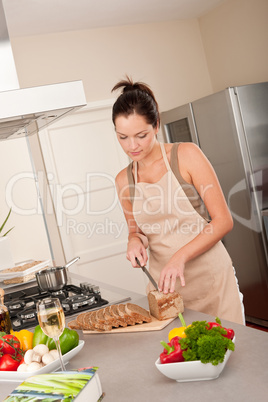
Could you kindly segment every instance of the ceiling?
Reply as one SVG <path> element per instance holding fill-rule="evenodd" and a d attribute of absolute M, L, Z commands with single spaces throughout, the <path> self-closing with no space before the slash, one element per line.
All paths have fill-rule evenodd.
<path fill-rule="evenodd" d="M 227 0 L 0 0 L 3 1 L 9 33 L 10 37 L 26 36 L 85 29 L 155 22 L 182 19 L 198 18 Z"/>

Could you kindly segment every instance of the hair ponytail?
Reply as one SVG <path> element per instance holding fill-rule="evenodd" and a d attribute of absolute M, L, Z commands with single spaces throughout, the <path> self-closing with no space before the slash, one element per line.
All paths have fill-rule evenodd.
<path fill-rule="evenodd" d="M 121 115 L 128 117 L 131 114 L 135 113 L 142 116 L 146 119 L 147 123 L 152 125 L 155 129 L 160 121 L 159 113 L 158 104 L 152 91 L 149 86 L 142 82 L 136 82 L 134 83 L 132 79 L 127 76 L 126 75 L 126 79 L 119 82 L 113 87 L 112 92 L 122 88 L 121 94 L 116 101 L 113 106 L 112 115 L 112 119 L 114 124 L 117 117 Z"/>

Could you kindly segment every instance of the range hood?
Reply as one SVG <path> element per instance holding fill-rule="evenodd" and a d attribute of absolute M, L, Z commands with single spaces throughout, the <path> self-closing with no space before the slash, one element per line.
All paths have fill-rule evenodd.
<path fill-rule="evenodd" d="M 86 104 L 82 81 L 75 81 L 72 82 L 22 89 L 0 92 L 0 140 L 12 139 L 36 133 L 41 129 L 70 112 Z"/>
<path fill-rule="evenodd" d="M 76 81 L 42 86 L 30 88 L 19 89 L 18 80 L 11 46 L 8 31 L 2 0 L 0 0 L 0 104 L 0 140 L 12 139 L 31 135 L 36 133 L 41 129 L 45 127 L 74 110 L 86 105 L 86 100 L 82 81 Z"/>

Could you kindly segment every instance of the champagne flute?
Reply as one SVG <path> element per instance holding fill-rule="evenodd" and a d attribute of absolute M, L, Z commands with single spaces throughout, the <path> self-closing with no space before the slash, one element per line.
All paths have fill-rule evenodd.
<path fill-rule="evenodd" d="M 63 331 L 65 326 L 65 316 L 59 299 L 55 298 L 46 298 L 37 302 L 37 312 L 39 324 L 43 332 L 49 337 L 53 339 L 56 345 L 59 356 L 62 371 L 66 371 L 63 361 L 61 351 L 59 338 Z"/>

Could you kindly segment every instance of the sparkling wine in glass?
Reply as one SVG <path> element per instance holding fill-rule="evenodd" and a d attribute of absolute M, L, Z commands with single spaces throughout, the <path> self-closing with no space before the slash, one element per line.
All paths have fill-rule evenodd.
<path fill-rule="evenodd" d="M 46 298 L 37 302 L 37 312 L 39 324 L 44 334 L 53 339 L 55 342 L 59 356 L 62 371 L 66 371 L 63 361 L 61 351 L 59 338 L 63 331 L 65 327 L 65 316 L 59 299 L 55 298 Z"/>

